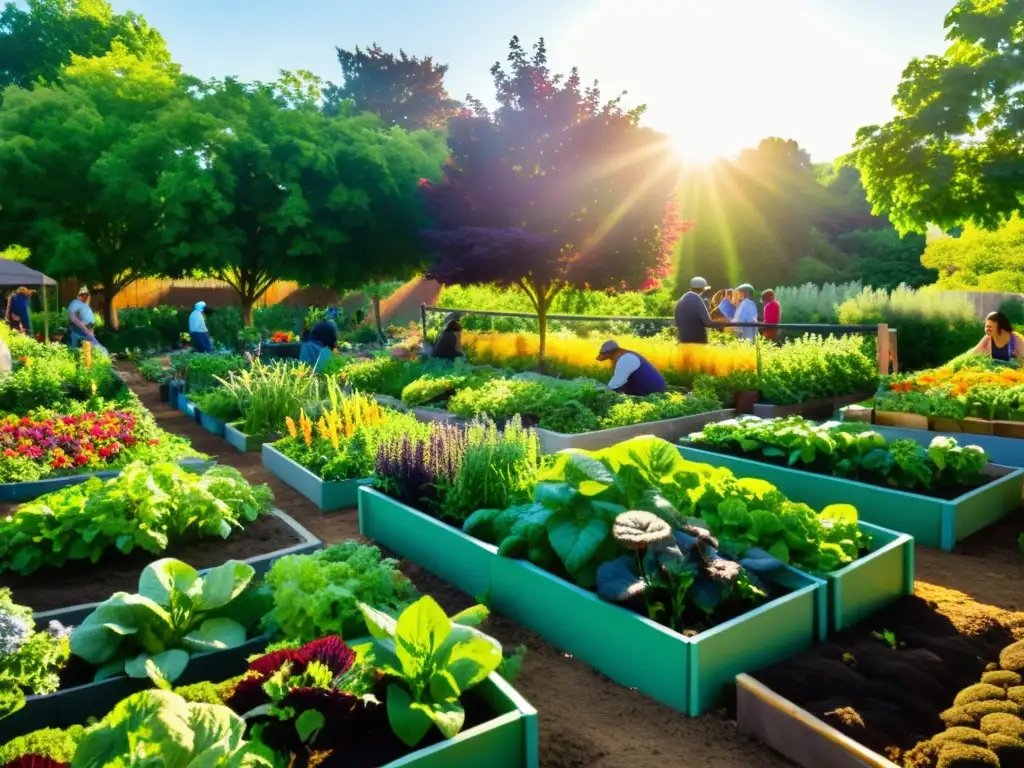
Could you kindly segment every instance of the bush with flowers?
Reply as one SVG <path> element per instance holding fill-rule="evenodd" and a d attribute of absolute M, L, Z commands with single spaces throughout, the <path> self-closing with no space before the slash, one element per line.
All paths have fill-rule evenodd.
<path fill-rule="evenodd" d="M 278 330 L 271 333 L 269 341 L 276 344 L 291 343 L 298 341 L 298 338 L 294 332 Z"/>
<path fill-rule="evenodd" d="M 0 419 L 0 482 L 6 483 L 32 481 L 54 476 L 93 472 L 122 467 L 133 461 L 176 461 L 184 458 L 203 456 L 191 448 L 186 440 L 160 430 L 150 415 L 137 406 L 128 405 L 114 409 L 106 408 L 72 413 L 38 410 L 27 416 L 9 415 Z"/>

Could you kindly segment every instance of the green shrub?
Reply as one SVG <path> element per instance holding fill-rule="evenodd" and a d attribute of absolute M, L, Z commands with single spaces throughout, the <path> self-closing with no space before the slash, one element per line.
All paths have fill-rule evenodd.
<path fill-rule="evenodd" d="M 65 729 L 45 728 L 17 737 L 0 746 L 0 765 L 6 765 L 20 757 L 30 755 L 48 758 L 59 763 L 70 763 L 86 728 L 80 724 Z"/>
<path fill-rule="evenodd" d="M 937 366 L 971 348 L 982 335 L 982 328 L 972 304 L 965 298 L 955 299 L 945 295 L 901 287 L 893 291 L 865 289 L 858 295 L 842 303 L 838 310 L 838 321 L 845 324 L 870 324 L 885 323 L 898 331 L 898 353 L 901 368 L 910 370 Z"/>
<path fill-rule="evenodd" d="M 1024 673 L 1024 640 L 1020 640 L 1008 646 L 1000 653 L 999 662 L 1000 666 L 1005 670 L 1020 673 Z"/>

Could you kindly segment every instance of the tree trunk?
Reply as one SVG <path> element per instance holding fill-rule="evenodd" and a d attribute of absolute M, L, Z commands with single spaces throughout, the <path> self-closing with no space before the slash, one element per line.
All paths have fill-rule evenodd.
<path fill-rule="evenodd" d="M 257 298 L 240 294 L 241 304 L 241 314 L 243 325 L 248 327 L 253 325 L 253 310 Z"/>
<path fill-rule="evenodd" d="M 382 346 L 386 346 L 387 342 L 387 339 L 383 331 L 381 313 L 381 300 L 379 296 L 373 296 L 372 302 L 378 336 Z"/>
<path fill-rule="evenodd" d="M 538 359 L 538 366 L 543 370 L 545 361 L 546 349 L 547 317 L 550 301 L 542 292 L 538 295 L 537 308 L 539 344 Z"/>

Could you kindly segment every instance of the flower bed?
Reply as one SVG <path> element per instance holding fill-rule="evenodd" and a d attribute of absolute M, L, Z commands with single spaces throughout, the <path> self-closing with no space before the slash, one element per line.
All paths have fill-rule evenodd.
<path fill-rule="evenodd" d="M 817 462 L 820 470 L 833 461 L 858 480 L 845 479 L 767 463 L 759 458 L 754 460 L 696 448 L 702 441 L 680 449 L 687 458 L 727 468 L 740 475 L 765 479 L 791 498 L 818 507 L 839 503 L 853 503 L 867 522 L 911 535 L 918 544 L 951 550 L 955 543 L 1001 518 L 1019 506 L 1024 479 L 1024 471 L 989 464 L 983 468 L 980 486 L 968 489 L 959 484 L 954 466 L 975 466 L 974 458 L 985 454 L 960 448 L 947 442 L 934 448 L 950 479 L 943 492 L 935 496 L 857 481 L 865 479 L 922 486 L 921 480 L 933 481 L 933 474 L 942 477 L 922 445 L 911 441 L 895 441 L 892 452 L 874 444 L 885 439 L 873 432 L 849 433 L 827 425 L 822 430 L 792 429 L 776 440 L 803 439 L 808 445 L 794 446 L 784 454 L 791 457 L 797 448 L 805 450 L 808 463 Z M 832 432 L 852 452 L 848 457 L 830 442 Z M 760 449 L 762 442 L 752 436 L 748 444 L 751 450 Z M 727 424 L 708 428 L 713 432 L 731 429 Z M 961 465 L 957 453 L 970 463 Z M 760 435 L 768 439 L 768 431 L 761 431 Z"/>
<path fill-rule="evenodd" d="M 326 481 L 277 450 L 272 444 L 264 443 L 261 448 L 263 465 L 270 472 L 287 485 L 296 490 L 312 502 L 323 512 L 329 512 L 356 507 L 359 487 L 370 482 L 369 477 L 335 481 Z"/>
<path fill-rule="evenodd" d="M 68 414 L 39 410 L 32 416 L 7 416 L 0 421 L 0 479 L 4 479 L 0 500 L 26 499 L 25 493 L 40 480 L 93 473 L 122 467 L 134 461 L 174 461 L 188 458 L 205 459 L 203 455 L 191 449 L 184 439 L 171 435 L 158 428 L 150 415 L 138 408 Z"/>
<path fill-rule="evenodd" d="M 1013 643 L 1009 632 L 990 621 L 974 624 L 974 634 L 965 636 L 921 598 L 909 597 L 833 641 L 775 666 L 738 678 L 737 720 L 740 731 L 763 742 L 804 768 L 907 767 L 922 768 L 1013 765 L 1020 753 L 1021 715 L 1024 711 L 1024 642 Z"/>

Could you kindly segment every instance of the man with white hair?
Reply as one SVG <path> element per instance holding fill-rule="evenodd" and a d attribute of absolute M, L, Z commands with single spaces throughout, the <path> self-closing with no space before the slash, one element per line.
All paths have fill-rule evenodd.
<path fill-rule="evenodd" d="M 675 318 L 679 343 L 697 343 L 704 344 L 708 343 L 707 328 L 711 326 L 712 322 L 708 308 L 703 299 L 703 295 L 709 288 L 707 281 L 701 277 L 694 277 L 690 282 L 690 290 L 683 295 L 675 306 Z"/>
<path fill-rule="evenodd" d="M 201 353 L 208 353 L 213 352 L 213 347 L 211 338 L 208 330 L 204 313 L 207 305 L 205 301 L 199 301 L 194 305 L 194 309 L 189 318 L 189 332 L 191 344 L 194 351 Z"/>

